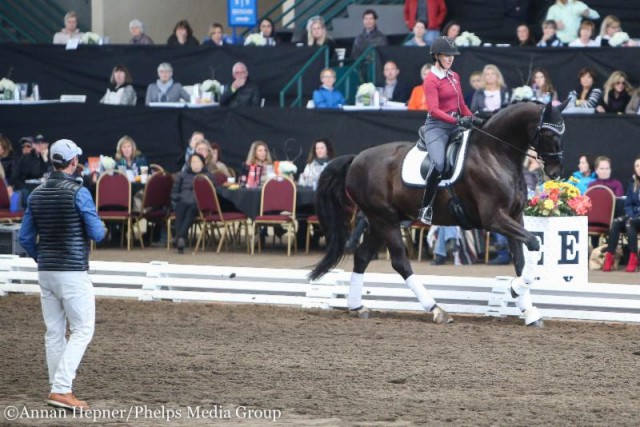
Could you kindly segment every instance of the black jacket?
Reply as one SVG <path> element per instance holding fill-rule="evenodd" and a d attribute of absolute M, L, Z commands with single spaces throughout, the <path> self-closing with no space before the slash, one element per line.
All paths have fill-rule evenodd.
<path fill-rule="evenodd" d="M 258 107 L 261 105 L 261 99 L 258 86 L 250 81 L 248 79 L 244 86 L 243 86 L 234 92 L 231 89 L 231 85 L 227 85 L 221 97 L 220 102 L 220 106 L 237 107 L 251 106 Z"/>
<path fill-rule="evenodd" d="M 13 168 L 9 184 L 14 186 L 14 188 L 19 189 L 23 188 L 26 180 L 33 179 L 38 179 L 42 178 L 49 168 L 49 164 L 36 154 L 34 149 L 30 154 L 24 155 L 18 158 L 13 166 Z"/>

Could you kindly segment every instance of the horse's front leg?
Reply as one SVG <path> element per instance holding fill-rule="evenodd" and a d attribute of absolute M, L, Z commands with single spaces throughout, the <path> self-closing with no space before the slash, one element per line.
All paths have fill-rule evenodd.
<path fill-rule="evenodd" d="M 526 230 L 521 220 L 519 221 L 511 217 L 501 209 L 496 212 L 493 210 L 481 219 L 485 229 L 503 234 L 509 238 L 514 239 L 525 245 L 529 251 L 540 251 L 540 242 L 534 235 Z"/>
<path fill-rule="evenodd" d="M 384 227 L 384 235 L 390 255 L 392 266 L 403 278 L 406 284 L 413 292 L 425 310 L 433 313 L 433 322 L 439 324 L 445 324 L 452 323 L 453 319 L 447 312 L 437 305 L 435 300 L 431 295 L 424 287 L 413 271 L 404 246 L 400 229 L 397 223 L 391 224 Z"/>
<path fill-rule="evenodd" d="M 516 305 L 521 311 L 525 317 L 525 322 L 526 326 L 543 327 L 542 315 L 533 304 L 530 293 L 530 288 L 535 279 L 535 269 L 539 259 L 539 252 L 530 251 L 524 247 L 522 243 L 512 238 L 508 238 L 509 244 L 513 257 L 517 277 L 511 282 L 510 293 L 515 300 Z"/>

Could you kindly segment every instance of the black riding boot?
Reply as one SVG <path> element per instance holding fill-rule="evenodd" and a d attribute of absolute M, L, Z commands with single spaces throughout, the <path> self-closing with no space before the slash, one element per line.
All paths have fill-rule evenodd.
<path fill-rule="evenodd" d="M 428 171 L 425 183 L 425 190 L 422 203 L 423 207 L 418 211 L 418 219 L 423 223 L 427 225 L 431 225 L 433 213 L 433 203 L 438 189 L 438 185 L 440 181 L 440 173 L 436 170 L 434 162 L 433 164 L 432 162 Z"/>

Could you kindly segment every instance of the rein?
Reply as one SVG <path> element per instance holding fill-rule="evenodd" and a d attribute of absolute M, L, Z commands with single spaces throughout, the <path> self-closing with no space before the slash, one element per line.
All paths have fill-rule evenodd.
<path fill-rule="evenodd" d="M 540 155 L 536 156 L 532 155 L 516 146 L 498 137 L 483 130 L 479 128 L 474 125 L 472 128 L 473 129 L 502 143 L 510 147 L 524 155 L 536 160 L 541 161 L 543 161 Z"/>

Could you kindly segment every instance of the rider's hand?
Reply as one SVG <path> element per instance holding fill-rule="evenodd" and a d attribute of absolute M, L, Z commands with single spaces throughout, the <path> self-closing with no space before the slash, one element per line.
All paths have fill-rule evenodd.
<path fill-rule="evenodd" d="M 472 124 L 477 127 L 482 127 L 486 120 L 480 117 L 476 116 L 471 116 L 472 118 Z"/>
<path fill-rule="evenodd" d="M 473 116 L 464 116 L 466 117 L 462 117 L 458 118 L 456 125 L 466 129 L 470 129 L 473 125 Z"/>

